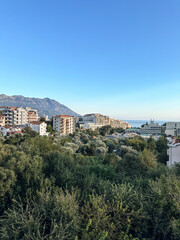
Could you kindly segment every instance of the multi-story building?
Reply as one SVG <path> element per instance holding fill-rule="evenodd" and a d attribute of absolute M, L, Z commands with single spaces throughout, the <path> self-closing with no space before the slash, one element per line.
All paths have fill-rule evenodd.
<path fill-rule="evenodd" d="M 37 110 L 33 109 L 29 108 L 31 107 L 26 107 L 27 115 L 27 121 L 28 123 L 36 121 L 38 121 L 38 114 Z"/>
<path fill-rule="evenodd" d="M 40 136 L 47 136 L 48 134 L 46 130 L 47 128 L 47 124 L 45 122 L 36 121 L 28 123 L 28 126 L 33 130 L 39 133 Z"/>
<path fill-rule="evenodd" d="M 180 122 L 167 122 L 166 124 L 166 128 L 165 132 L 167 136 L 173 136 L 177 137 L 180 136 Z"/>
<path fill-rule="evenodd" d="M 5 124 L 6 126 L 19 125 L 23 125 L 27 123 L 28 122 L 27 120 L 27 116 L 28 116 L 27 112 L 24 108 L 18 107 L 7 107 L 2 110 L 2 114 L 4 115 L 5 119 Z"/>
<path fill-rule="evenodd" d="M 14 125 L 23 125 L 27 123 L 28 121 L 28 116 L 27 112 L 24 108 L 18 107 L 20 108 L 16 108 L 12 111 L 14 111 Z"/>
<path fill-rule="evenodd" d="M 0 115 L 0 126 L 5 126 L 5 117 L 2 115 Z"/>
<path fill-rule="evenodd" d="M 160 135 L 164 133 L 165 132 L 165 128 L 164 126 L 160 126 L 158 123 L 154 123 L 154 122 L 152 119 L 149 124 L 147 123 L 143 125 L 140 129 L 140 134 L 153 134 L 151 135 L 155 134 Z"/>
<path fill-rule="evenodd" d="M 53 130 L 57 131 L 60 135 L 60 136 L 64 136 L 70 134 L 72 134 L 75 130 L 75 120 L 73 116 L 65 115 L 55 115 L 57 116 L 53 116 Z"/>
<path fill-rule="evenodd" d="M 2 111 L 2 113 L 5 117 L 5 124 L 6 126 L 10 126 L 14 125 L 14 110 L 18 109 L 15 107 L 5 107 Z"/>

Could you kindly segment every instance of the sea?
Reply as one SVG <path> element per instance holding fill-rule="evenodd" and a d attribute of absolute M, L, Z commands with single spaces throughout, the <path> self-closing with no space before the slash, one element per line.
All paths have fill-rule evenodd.
<path fill-rule="evenodd" d="M 132 128 L 139 128 L 144 124 L 147 122 L 149 123 L 151 121 L 147 120 L 123 120 L 129 122 L 129 124 L 130 124 Z M 160 121 L 156 120 L 158 121 L 155 120 L 154 122 L 160 124 L 158 125 L 162 125 L 168 121 Z"/>

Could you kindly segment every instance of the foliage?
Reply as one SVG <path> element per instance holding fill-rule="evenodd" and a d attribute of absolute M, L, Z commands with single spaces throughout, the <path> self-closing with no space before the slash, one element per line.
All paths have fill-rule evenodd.
<path fill-rule="evenodd" d="M 162 137 L 156 142 L 151 138 L 146 141 L 139 137 L 131 139 L 115 140 L 108 140 L 103 135 L 113 130 L 108 127 L 94 131 L 89 130 L 83 131 L 79 130 L 72 135 L 61 137 L 57 135 L 49 137 L 41 137 L 26 129 L 26 134 L 13 136 L 0 142 L 0 239 L 4 240 L 9 239 L 40 239 L 96 240 L 141 240 L 145 239 L 158 240 L 178 240 L 180 233 L 180 170 L 179 163 L 170 169 L 165 165 L 167 145 L 166 139 Z"/>

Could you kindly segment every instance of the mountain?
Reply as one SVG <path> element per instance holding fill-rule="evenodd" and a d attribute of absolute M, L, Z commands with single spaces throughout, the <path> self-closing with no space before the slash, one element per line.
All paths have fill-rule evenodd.
<path fill-rule="evenodd" d="M 33 109 L 37 109 L 38 111 L 39 116 L 42 116 L 40 115 L 45 114 L 51 117 L 54 115 L 59 115 L 64 114 L 73 116 L 77 116 L 80 115 L 70 109 L 64 105 L 52 99 L 48 98 L 40 99 L 42 98 L 35 98 L 25 97 L 20 95 L 8 96 L 4 94 L 0 94 L 0 106 L 10 106 L 21 107 L 25 108 L 26 107 L 30 107 Z"/>

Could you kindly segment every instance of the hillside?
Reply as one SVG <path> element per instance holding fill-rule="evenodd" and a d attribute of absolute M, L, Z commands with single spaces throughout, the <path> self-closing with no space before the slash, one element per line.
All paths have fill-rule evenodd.
<path fill-rule="evenodd" d="M 0 97 L 0 106 L 6 106 L 25 107 L 30 107 L 38 110 L 39 116 L 40 116 L 43 114 L 45 114 L 52 118 L 53 115 L 64 114 L 65 114 L 73 116 L 77 116 L 80 115 L 76 113 L 64 105 L 52 99 L 48 98 L 40 99 L 42 98 L 35 98 L 25 97 L 20 95 L 8 96 L 4 94 L 1 94 Z"/>

